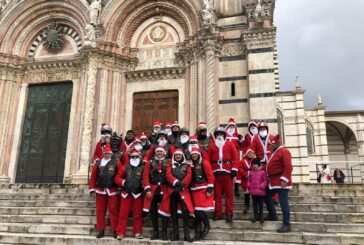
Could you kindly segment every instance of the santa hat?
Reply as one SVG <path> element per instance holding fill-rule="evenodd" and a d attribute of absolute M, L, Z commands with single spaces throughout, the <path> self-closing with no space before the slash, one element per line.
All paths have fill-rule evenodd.
<path fill-rule="evenodd" d="M 102 123 L 101 127 L 101 131 L 108 131 L 112 132 L 112 128 L 109 124 L 105 123 Z"/>
<path fill-rule="evenodd" d="M 173 154 L 173 162 L 175 162 L 174 157 L 176 154 L 181 154 L 183 157 L 183 161 L 181 162 L 186 162 L 186 159 L 184 153 L 182 149 L 176 149 L 174 153 Z"/>
<path fill-rule="evenodd" d="M 174 123 L 172 123 L 171 127 L 178 126 L 176 127 L 180 127 L 180 126 L 177 121 L 174 121 Z"/>
<path fill-rule="evenodd" d="M 196 147 L 193 147 L 190 153 L 191 154 L 197 154 L 201 155 L 200 149 Z"/>
<path fill-rule="evenodd" d="M 231 126 L 230 125 L 236 126 L 236 121 L 234 120 L 236 119 L 230 118 L 228 122 L 227 126 Z"/>
<path fill-rule="evenodd" d="M 261 128 L 266 127 L 269 131 L 269 127 L 268 123 L 262 122 L 260 123 L 259 124 L 258 129 Z"/>
<path fill-rule="evenodd" d="M 103 154 L 107 153 L 111 153 L 112 154 L 113 153 L 111 148 L 110 144 L 106 144 L 103 149 Z"/>
<path fill-rule="evenodd" d="M 172 123 L 170 122 L 166 122 L 165 124 L 165 128 L 170 127 L 172 127 Z"/>
<path fill-rule="evenodd" d="M 160 121 L 155 121 L 153 125 L 153 127 L 161 127 L 161 125 Z"/>
<path fill-rule="evenodd" d="M 140 136 L 140 139 L 148 139 L 147 135 L 143 132 L 142 132 Z"/>
<path fill-rule="evenodd" d="M 248 147 L 245 153 L 246 154 L 248 154 L 250 152 L 254 154 L 254 152 L 252 148 L 250 147 Z"/>
<path fill-rule="evenodd" d="M 192 142 L 196 142 L 197 144 L 198 140 L 198 139 L 196 135 L 194 135 L 190 137 L 189 142 L 191 143 Z"/>
<path fill-rule="evenodd" d="M 164 151 L 162 152 L 166 153 L 166 149 L 162 146 L 158 146 L 157 148 L 156 146 L 155 152 L 160 151 Z"/>
<path fill-rule="evenodd" d="M 139 157 L 140 156 L 140 152 L 138 150 L 134 149 L 130 155 L 131 156 L 138 156 Z"/>
<path fill-rule="evenodd" d="M 258 127 L 259 125 L 260 124 L 256 121 L 250 121 L 248 125 L 248 129 L 249 128 L 252 126 Z"/>
<path fill-rule="evenodd" d="M 136 136 L 134 142 L 134 143 L 139 142 L 141 142 L 141 138 L 138 136 Z"/>
<path fill-rule="evenodd" d="M 199 122 L 197 127 L 199 131 L 205 129 L 207 129 L 207 123 L 205 122 Z"/>

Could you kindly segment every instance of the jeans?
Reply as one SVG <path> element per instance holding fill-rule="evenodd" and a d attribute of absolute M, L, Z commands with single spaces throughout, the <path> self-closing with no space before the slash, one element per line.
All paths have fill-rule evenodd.
<path fill-rule="evenodd" d="M 275 207 L 272 201 L 272 196 L 276 193 L 278 193 L 280 206 L 283 214 L 283 224 L 288 225 L 290 225 L 290 209 L 288 201 L 288 195 L 289 189 L 268 189 L 267 191 L 266 202 L 267 208 L 269 212 L 270 217 L 274 218 L 278 216 L 277 215 Z"/>

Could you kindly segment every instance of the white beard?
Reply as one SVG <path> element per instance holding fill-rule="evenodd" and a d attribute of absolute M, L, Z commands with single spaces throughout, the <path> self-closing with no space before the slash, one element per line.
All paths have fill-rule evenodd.
<path fill-rule="evenodd" d="M 140 161 L 140 159 L 130 159 L 130 163 L 133 167 L 137 167 L 139 165 Z"/>
<path fill-rule="evenodd" d="M 224 146 L 225 142 L 225 140 L 223 139 L 216 139 L 215 143 L 217 147 L 218 147 L 220 148 Z"/>

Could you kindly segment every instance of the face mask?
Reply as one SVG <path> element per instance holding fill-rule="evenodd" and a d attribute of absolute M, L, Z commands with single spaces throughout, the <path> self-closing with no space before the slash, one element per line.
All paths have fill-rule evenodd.
<path fill-rule="evenodd" d="M 140 159 L 138 158 L 136 159 L 132 158 L 130 159 L 130 163 L 133 167 L 137 167 L 139 165 L 140 161 Z"/>
<path fill-rule="evenodd" d="M 184 135 L 180 137 L 180 141 L 183 145 L 184 144 L 189 140 L 189 137 L 186 135 Z"/>
<path fill-rule="evenodd" d="M 143 148 L 141 144 L 136 144 L 134 147 L 135 149 L 139 151 Z"/>
<path fill-rule="evenodd" d="M 198 144 L 189 144 L 189 151 L 191 152 L 193 148 L 199 148 Z"/>
<path fill-rule="evenodd" d="M 167 144 L 167 140 L 165 139 L 162 139 L 158 140 L 159 145 L 161 146 L 165 146 Z"/>
<path fill-rule="evenodd" d="M 269 133 L 265 130 L 259 132 L 260 137 L 264 138 L 267 137 L 268 134 Z"/>
<path fill-rule="evenodd" d="M 258 128 L 253 126 L 253 127 L 250 128 L 250 133 L 253 135 L 257 135 L 258 133 Z"/>
<path fill-rule="evenodd" d="M 222 147 L 224 145 L 225 141 L 223 138 L 224 137 L 219 136 L 216 140 L 216 144 L 218 147 Z"/>
<path fill-rule="evenodd" d="M 172 135 L 172 133 L 171 129 L 165 129 L 165 131 L 166 131 L 168 136 Z"/>
<path fill-rule="evenodd" d="M 233 135 L 235 132 L 235 128 L 229 128 L 228 127 L 227 132 L 229 135 Z"/>
<path fill-rule="evenodd" d="M 160 128 L 153 128 L 153 132 L 156 133 L 158 133 L 160 130 Z"/>
<path fill-rule="evenodd" d="M 146 145 L 146 141 L 142 141 L 142 146 L 145 146 Z"/>

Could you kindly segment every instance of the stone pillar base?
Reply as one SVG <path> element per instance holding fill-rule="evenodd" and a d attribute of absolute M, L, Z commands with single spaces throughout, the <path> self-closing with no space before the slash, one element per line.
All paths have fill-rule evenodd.
<path fill-rule="evenodd" d="M 88 184 L 88 177 L 89 176 L 80 174 L 76 174 L 74 175 L 68 176 L 64 178 L 64 183 L 67 184 Z"/>
<path fill-rule="evenodd" d="M 9 184 L 10 182 L 10 178 L 7 176 L 0 176 L 0 184 Z"/>

